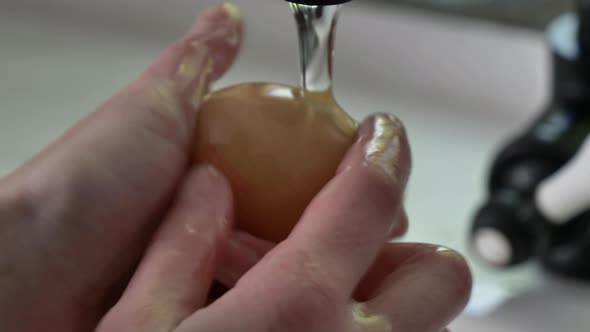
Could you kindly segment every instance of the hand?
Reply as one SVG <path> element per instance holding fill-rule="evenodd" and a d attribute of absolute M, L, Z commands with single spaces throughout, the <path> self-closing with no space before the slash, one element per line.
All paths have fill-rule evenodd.
<path fill-rule="evenodd" d="M 457 253 L 434 246 L 415 244 L 384 244 L 389 235 L 402 234 L 406 226 L 401 201 L 410 166 L 409 150 L 402 126 L 390 116 L 374 116 L 363 123 L 359 141 L 352 147 L 334 180 L 318 195 L 289 239 L 277 246 L 231 229 L 232 213 L 231 191 L 224 177 L 209 166 L 189 167 L 189 156 L 195 112 L 205 91 L 232 63 L 241 41 L 241 21 L 230 6 L 209 10 L 186 36 L 172 46 L 138 79 L 50 147 L 0 183 L 0 330 L 5 331 L 91 331 L 102 318 L 98 331 L 362 331 L 440 331 L 464 306 L 470 287 L 470 275 L 464 261 Z M 214 277 L 232 289 L 211 304 L 206 301 Z"/>
<path fill-rule="evenodd" d="M 211 168 L 203 167 L 196 170 L 177 200 L 168 219 L 158 233 L 121 299 L 100 324 L 98 332 L 126 331 L 161 332 L 236 332 L 259 331 L 306 332 L 340 331 L 347 332 L 387 332 L 391 331 L 438 332 L 464 307 L 470 288 L 470 275 L 463 259 L 455 252 L 438 246 L 415 244 L 384 244 L 390 234 L 403 230 L 402 199 L 410 168 L 409 150 L 404 130 L 395 118 L 385 115 L 377 115 L 365 121 L 361 126 L 359 139 L 344 159 L 335 177 L 314 200 L 289 238 L 275 247 L 258 239 L 246 238 L 239 244 L 228 242 L 226 234 L 230 231 L 231 200 L 229 188 L 223 177 Z M 217 272 L 227 270 L 230 264 L 235 275 L 218 274 L 220 280 L 232 288 L 208 306 L 207 295 Z M 228 253 L 221 248 L 232 248 Z"/>
<path fill-rule="evenodd" d="M 210 10 L 201 17 L 188 33 L 170 47 L 137 79 L 37 156 L 0 182 L 0 331 L 91 331 L 121 291 L 174 198 L 177 188 L 187 181 L 195 115 L 200 101 L 210 83 L 222 75 L 233 62 L 241 43 L 242 29 L 241 20 L 233 15 L 232 7 L 219 7 Z"/>

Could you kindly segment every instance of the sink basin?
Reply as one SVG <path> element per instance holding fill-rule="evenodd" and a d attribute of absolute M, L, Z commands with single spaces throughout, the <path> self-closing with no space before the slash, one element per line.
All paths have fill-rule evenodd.
<path fill-rule="evenodd" d="M 337 99 L 355 117 L 360 119 L 373 112 L 391 112 L 397 114 L 407 125 L 414 153 L 414 170 L 406 205 L 412 222 L 406 241 L 433 242 L 449 246 L 468 254 L 467 235 L 472 213 L 482 199 L 487 168 L 499 143 L 521 128 L 547 99 L 548 59 L 540 33 L 472 21 L 457 21 L 442 17 L 435 18 L 399 8 L 377 9 L 359 2 L 348 4 L 342 14 L 338 35 L 335 80 Z M 0 78 L 0 156 L 0 175 L 6 174 L 35 153 L 137 75 L 157 53 L 189 26 L 195 13 L 214 2 L 181 0 L 170 2 L 129 0 L 123 5 L 117 0 L 82 2 L 73 0 L 9 1 L 0 2 Z M 589 287 L 543 274 L 534 264 L 506 272 L 490 270 L 468 255 L 475 275 L 475 287 L 472 301 L 463 315 L 451 325 L 452 331 L 584 331 L 590 323 L 587 311 L 590 295 Z M 264 0 L 238 1 L 248 22 L 248 36 L 244 51 L 237 64 L 218 86 L 247 81 L 274 81 L 294 84 L 298 83 L 295 27 L 289 19 L 289 11 L 283 2 Z"/>

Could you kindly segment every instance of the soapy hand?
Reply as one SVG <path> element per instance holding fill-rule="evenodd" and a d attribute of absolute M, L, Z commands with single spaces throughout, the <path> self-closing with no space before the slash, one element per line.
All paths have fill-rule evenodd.
<path fill-rule="evenodd" d="M 48 148 L 0 182 L 0 330 L 5 331 L 137 331 L 154 332 L 191 331 L 215 332 L 248 331 L 440 331 L 464 306 L 470 290 L 470 273 L 460 254 L 433 245 L 385 243 L 389 238 L 402 235 L 407 225 L 402 199 L 410 168 L 410 153 L 405 132 L 399 121 L 390 115 L 374 115 L 361 124 L 358 140 L 350 149 L 334 178 L 313 201 L 289 238 L 277 246 L 232 229 L 232 192 L 225 177 L 209 165 L 190 166 L 189 158 L 196 112 L 210 84 L 227 70 L 237 54 L 242 38 L 242 22 L 236 7 L 227 4 L 206 11 L 186 36 L 171 46 L 136 80 Z M 231 289 L 213 299 L 209 295 L 214 279 Z"/>

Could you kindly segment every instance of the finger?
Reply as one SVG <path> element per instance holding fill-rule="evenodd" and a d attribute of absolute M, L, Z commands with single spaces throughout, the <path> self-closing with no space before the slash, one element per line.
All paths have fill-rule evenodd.
<path fill-rule="evenodd" d="M 119 303 L 112 309 L 101 325 L 102 331 L 171 331 L 185 318 L 204 305 L 214 276 L 216 262 L 229 236 L 231 226 L 232 198 L 228 183 L 222 175 L 211 167 L 201 167 L 190 173 L 170 213 L 156 235 L 132 280 Z"/>
<path fill-rule="evenodd" d="M 413 331 L 436 332 L 443 330 L 460 312 L 466 304 L 470 294 L 471 286 L 471 275 L 465 260 L 457 253 L 448 249 L 426 245 L 404 244 L 389 244 L 379 260 L 364 281 L 366 287 L 371 288 L 370 284 L 379 285 L 371 291 L 367 292 L 369 300 L 363 303 L 353 303 L 353 323 L 364 327 L 382 325 L 385 331 L 387 327 L 394 331 Z"/>
<path fill-rule="evenodd" d="M 221 284 L 227 288 L 235 286 L 239 279 L 254 266 L 273 248 L 275 244 L 255 237 L 243 231 L 235 230 L 230 238 L 221 255 L 220 262 L 217 267 L 216 278 Z"/>
<path fill-rule="evenodd" d="M 389 233 L 400 219 L 395 217 L 400 214 L 403 195 L 410 171 L 410 151 L 405 131 L 399 120 L 389 115 L 379 115 L 369 119 L 362 124 L 359 130 L 359 140 L 349 151 L 339 168 L 337 175 L 312 202 L 305 212 L 300 222 L 275 255 L 275 259 L 293 264 L 291 273 L 302 274 L 306 278 L 310 278 L 327 292 L 347 300 L 351 293 L 370 265 L 387 239 Z M 285 273 L 281 271 L 274 271 L 270 273 Z"/>
<path fill-rule="evenodd" d="M 318 195 L 306 210 L 300 222 L 287 239 L 278 245 L 258 264 L 240 279 L 237 286 L 207 309 L 207 318 L 204 313 L 197 313 L 182 325 L 187 331 L 196 326 L 208 326 L 215 323 L 211 317 L 219 317 L 247 299 L 264 299 L 255 307 L 240 307 L 242 314 L 240 320 L 226 318 L 221 325 L 214 325 L 221 330 L 281 330 L 288 326 L 302 326 L 301 330 L 322 320 L 324 325 L 329 324 L 325 319 L 338 319 L 332 310 L 339 310 L 349 302 L 354 288 L 371 264 L 386 241 L 394 220 L 401 207 L 401 200 L 410 170 L 410 153 L 404 129 L 398 120 L 388 115 L 378 115 L 367 120 L 360 126 L 359 139 L 348 152 L 335 177 Z"/>
<path fill-rule="evenodd" d="M 241 38 L 241 22 L 232 6 L 214 7 L 205 13 L 187 35 L 163 52 L 159 59 L 136 80 L 38 156 L 18 171 L 16 179 L 23 183 L 33 203 L 39 236 L 46 245 L 43 249 L 44 254 L 54 257 L 65 257 L 69 259 L 43 259 L 49 264 L 61 264 L 45 270 L 60 272 L 51 280 L 62 280 L 73 293 L 86 299 L 105 294 L 109 285 L 125 274 L 139 257 L 143 248 L 174 193 L 175 187 L 186 171 L 191 144 L 193 124 L 199 100 L 211 81 L 227 70 L 238 50 Z M 88 284 L 94 285 L 95 293 L 87 294 Z"/>
<path fill-rule="evenodd" d="M 221 6 L 212 7 L 201 15 L 186 34 L 166 51 L 146 70 L 141 74 L 140 79 L 164 78 L 177 79 L 180 73 L 181 78 L 191 80 L 191 76 L 198 75 L 207 71 L 207 75 L 198 78 L 206 78 L 205 85 L 217 80 L 231 67 L 237 57 L 242 42 L 243 24 L 239 10 L 235 5 L 227 3 Z M 189 59 L 195 55 L 203 55 L 195 59 Z M 188 59 L 188 62 L 182 63 L 182 59 Z M 191 60 L 205 60 L 195 62 Z"/>
<path fill-rule="evenodd" d="M 402 266 L 402 264 L 414 258 L 435 253 L 442 247 L 430 244 L 414 243 L 386 243 L 381 250 L 381 251 L 355 290 L 354 299 L 362 302 L 374 297 L 384 281 L 389 275 Z"/>

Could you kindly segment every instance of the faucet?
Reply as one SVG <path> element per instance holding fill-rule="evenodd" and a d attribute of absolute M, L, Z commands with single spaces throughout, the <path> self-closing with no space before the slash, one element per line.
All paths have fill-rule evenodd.
<path fill-rule="evenodd" d="M 553 80 L 551 101 L 536 119 L 516 137 L 507 142 L 495 159 L 490 171 L 487 200 L 475 215 L 470 237 L 473 249 L 482 260 L 491 265 L 506 268 L 536 259 L 547 269 L 556 273 L 590 281 L 590 181 L 587 177 L 590 160 L 590 0 L 578 0 L 576 11 L 563 14 L 552 22 L 546 32 L 548 45 L 552 54 Z"/>

